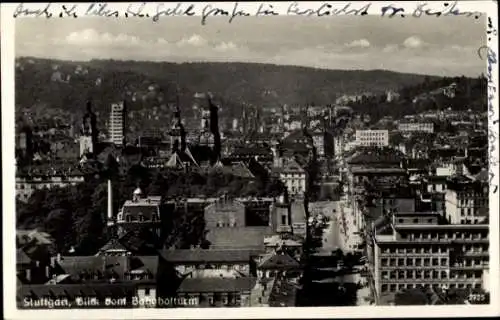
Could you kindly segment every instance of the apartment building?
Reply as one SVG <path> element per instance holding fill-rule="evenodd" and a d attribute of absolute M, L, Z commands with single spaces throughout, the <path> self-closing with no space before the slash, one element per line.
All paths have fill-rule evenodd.
<path fill-rule="evenodd" d="M 489 255 L 488 224 L 474 224 L 470 225 L 452 224 L 438 224 L 439 214 L 431 212 L 412 212 L 394 214 L 390 225 L 389 232 L 375 232 L 374 239 L 374 262 L 373 274 L 377 299 L 393 294 L 405 289 L 415 288 L 420 285 L 425 288 L 446 286 L 451 289 L 455 288 L 462 289 L 471 288 L 489 290 L 485 285 L 484 277 L 486 277 L 489 267 Z"/>
<path fill-rule="evenodd" d="M 109 132 L 110 142 L 120 146 L 123 145 L 124 141 L 125 115 L 125 106 L 123 102 L 119 103 L 115 103 L 111 105 L 111 109 L 109 123 L 109 129 L 108 127 Z"/>
<path fill-rule="evenodd" d="M 400 122 L 398 125 L 398 130 L 401 132 L 405 133 L 418 132 L 422 132 L 433 133 L 434 131 L 434 123 L 430 122 L 429 123 L 425 122 Z"/>
<path fill-rule="evenodd" d="M 377 146 L 381 147 L 389 145 L 389 130 L 356 130 L 356 144 L 359 146 Z"/>
<path fill-rule="evenodd" d="M 486 223 L 489 211 L 489 199 L 488 184 L 483 182 L 471 180 L 463 176 L 459 178 L 458 177 L 448 182 L 445 194 L 445 203 L 446 217 L 452 224 L 469 224 Z"/>

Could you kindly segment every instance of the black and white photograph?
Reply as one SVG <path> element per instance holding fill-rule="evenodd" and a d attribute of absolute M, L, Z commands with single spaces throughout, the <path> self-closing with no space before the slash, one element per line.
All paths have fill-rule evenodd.
<path fill-rule="evenodd" d="M 115 4 L 83 4 L 62 6 L 56 3 L 30 9 L 29 4 L 10 4 L 8 17 L 14 31 L 10 42 L 13 47 L 10 67 L 12 88 L 2 94 L 12 96 L 8 106 L 2 96 L 3 137 L 2 152 L 13 143 L 3 158 L 4 175 L 4 196 L 11 198 L 8 211 L 4 205 L 4 246 L 12 245 L 12 272 L 3 277 L 16 283 L 10 298 L 19 311 L 83 309 L 138 309 L 142 312 L 204 308 L 198 315 L 211 310 L 246 308 L 365 307 L 371 318 L 379 307 L 466 305 L 470 308 L 487 308 L 498 296 L 498 160 L 498 141 L 490 125 L 495 114 L 498 120 L 498 99 L 492 95 L 498 78 L 495 52 L 489 43 L 496 40 L 496 26 L 477 0 L 476 11 L 458 1 L 426 7 L 408 4 L 382 9 L 375 3 L 280 3 L 281 11 L 267 3 L 224 3 L 224 11 L 214 3 L 148 3 L 151 14 L 144 13 L 140 3 L 125 4 L 122 12 L 114 11 Z M 162 13 L 169 6 L 178 15 Z M 8 8 L 2 5 L 2 20 Z"/>

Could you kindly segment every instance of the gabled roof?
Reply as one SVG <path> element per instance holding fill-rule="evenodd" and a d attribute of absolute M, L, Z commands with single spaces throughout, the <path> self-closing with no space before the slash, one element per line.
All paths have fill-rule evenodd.
<path fill-rule="evenodd" d="M 299 165 L 295 159 L 291 158 L 284 160 L 284 165 L 281 171 L 299 173 L 305 173 L 305 170 Z"/>
<path fill-rule="evenodd" d="M 191 165 L 198 166 L 197 162 L 192 155 L 190 150 L 187 146 L 186 149 L 183 151 L 178 150 L 172 154 L 166 165 L 167 167 L 180 169 L 185 167 L 186 163 L 188 163 Z"/>
<path fill-rule="evenodd" d="M 236 162 L 228 165 L 224 165 L 219 161 L 213 166 L 213 170 L 217 170 L 223 173 L 231 174 L 232 175 L 242 178 L 246 178 L 251 179 L 255 177 L 250 170 L 244 163 L 240 162 Z"/>
<path fill-rule="evenodd" d="M 102 247 L 98 250 L 101 252 L 118 251 L 128 251 L 128 249 L 121 243 L 120 243 L 118 239 L 114 238 L 112 238 Z"/>
<path fill-rule="evenodd" d="M 296 260 L 284 252 L 273 252 L 264 256 L 258 265 L 258 269 L 291 269 L 300 268 L 300 263 Z"/>
<path fill-rule="evenodd" d="M 130 258 L 129 256 L 130 262 L 130 270 L 132 271 L 136 270 L 141 270 L 147 272 L 149 272 L 155 278 L 158 272 L 159 262 L 159 257 L 157 256 L 131 256 Z"/>
<path fill-rule="evenodd" d="M 63 256 L 58 263 L 65 274 L 69 274 L 72 276 L 78 276 L 82 273 L 88 273 L 95 274 L 96 272 L 107 273 L 116 273 L 119 278 L 122 278 L 127 270 L 128 266 L 127 256 Z"/>
<path fill-rule="evenodd" d="M 155 247 L 155 242 L 156 236 L 149 230 L 134 230 L 128 232 L 121 237 L 120 236 L 119 242 L 124 245 L 127 250 L 131 252 L 135 255 L 156 255 L 157 251 Z"/>

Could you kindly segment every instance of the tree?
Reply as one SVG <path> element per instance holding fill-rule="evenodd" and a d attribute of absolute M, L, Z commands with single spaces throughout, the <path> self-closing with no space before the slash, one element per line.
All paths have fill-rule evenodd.
<path fill-rule="evenodd" d="M 67 252 L 74 241 L 73 231 L 71 227 L 73 223 L 72 215 L 65 209 L 53 209 L 48 215 L 44 224 L 44 230 L 50 234 L 53 238 L 55 243 L 56 249 L 60 252 Z"/>

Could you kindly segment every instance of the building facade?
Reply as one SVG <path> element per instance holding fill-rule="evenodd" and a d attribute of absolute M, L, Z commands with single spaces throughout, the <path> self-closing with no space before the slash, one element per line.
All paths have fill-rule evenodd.
<path fill-rule="evenodd" d="M 466 225 L 448 224 L 438 224 L 438 215 L 434 213 L 414 213 L 395 214 L 392 219 L 392 232 L 384 234 L 374 234 L 374 263 L 373 274 L 377 300 L 387 295 L 394 294 L 402 290 L 415 288 L 421 286 L 425 288 L 434 287 L 440 287 L 464 289 L 484 289 L 484 278 L 489 268 L 489 260 L 488 249 L 489 245 L 488 236 L 489 229 L 487 224 Z"/>
<path fill-rule="evenodd" d="M 115 103 L 111 105 L 111 109 L 109 123 L 109 131 L 110 141 L 116 145 L 120 146 L 124 144 L 125 134 L 125 116 L 126 118 L 125 109 L 125 105 L 124 101 L 119 103 Z"/>
<path fill-rule="evenodd" d="M 381 147 L 389 145 L 389 134 L 388 130 L 356 130 L 356 144 L 359 146 L 377 146 Z"/>
<path fill-rule="evenodd" d="M 417 132 L 422 132 L 433 133 L 434 131 L 434 123 L 430 122 L 429 123 L 423 122 L 402 122 L 398 124 L 398 129 L 399 131 L 404 133 Z"/>
<path fill-rule="evenodd" d="M 488 184 L 477 181 L 458 181 L 449 181 L 447 185 L 447 189 L 445 193 L 445 205 L 446 217 L 449 222 L 455 224 L 471 224 L 486 223 L 489 212 L 489 199 Z"/>

